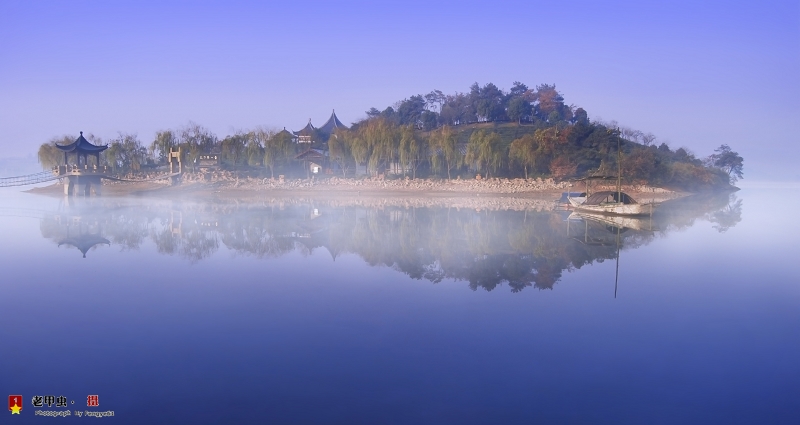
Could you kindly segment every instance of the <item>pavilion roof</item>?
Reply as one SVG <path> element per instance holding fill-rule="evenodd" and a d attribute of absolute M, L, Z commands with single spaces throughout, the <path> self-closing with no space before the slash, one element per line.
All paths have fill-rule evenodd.
<path fill-rule="evenodd" d="M 336 115 L 334 110 L 331 115 L 327 122 L 320 127 L 319 126 L 319 131 L 328 135 L 332 133 L 336 128 L 349 129 L 341 122 Z"/>
<path fill-rule="evenodd" d="M 293 133 L 296 135 L 299 136 L 312 136 L 316 133 L 316 128 L 312 125 L 311 120 L 312 119 L 309 119 L 308 124 L 302 129 Z"/>
<path fill-rule="evenodd" d="M 72 143 L 68 145 L 55 145 L 58 149 L 64 152 L 70 152 L 87 153 L 94 154 L 99 153 L 103 151 L 108 148 L 108 145 L 99 146 L 93 144 L 84 138 L 82 130 L 79 137 Z"/>
<path fill-rule="evenodd" d="M 292 138 L 295 138 L 296 136 L 295 134 L 289 131 L 284 127 L 282 130 L 275 134 L 278 136 L 285 134 Z"/>

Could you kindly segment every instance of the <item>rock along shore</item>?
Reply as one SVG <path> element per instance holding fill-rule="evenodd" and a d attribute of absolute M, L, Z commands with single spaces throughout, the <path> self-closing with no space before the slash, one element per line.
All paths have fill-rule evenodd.
<path fill-rule="evenodd" d="M 103 196 L 143 196 L 163 198 L 190 198 L 198 200 L 228 200 L 261 201 L 273 199 L 316 199 L 351 205 L 440 206 L 495 209 L 552 209 L 563 191 L 583 191 L 582 185 L 573 186 L 567 181 L 558 182 L 552 179 L 509 179 L 503 178 L 479 179 L 423 179 L 343 178 L 335 176 L 307 179 L 266 178 L 227 171 L 219 171 L 210 173 L 185 173 L 179 186 L 170 186 L 167 180 L 134 182 L 103 181 Z M 642 203 L 658 202 L 679 197 L 686 194 L 660 188 L 638 185 L 624 185 L 623 190 Z M 63 194 L 61 185 L 33 189 L 29 192 L 53 195 Z M 148 180 L 157 175 L 139 175 L 126 177 L 132 180 Z M 594 186 L 591 191 L 616 189 L 612 186 Z"/>

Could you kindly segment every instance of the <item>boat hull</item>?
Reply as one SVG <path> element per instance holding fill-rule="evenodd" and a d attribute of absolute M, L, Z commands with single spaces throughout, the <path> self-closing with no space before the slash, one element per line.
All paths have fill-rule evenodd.
<path fill-rule="evenodd" d="M 584 203 L 579 204 L 570 202 L 576 211 L 580 211 L 598 214 L 617 215 L 633 216 L 642 215 L 648 215 L 652 213 L 653 209 L 653 204 L 634 204 L 610 203 L 595 205 L 587 205 Z"/>
<path fill-rule="evenodd" d="M 651 231 L 656 230 L 651 220 L 634 216 L 607 215 L 585 213 L 574 211 L 567 219 L 571 219 L 587 220 L 599 223 L 608 226 L 644 231 L 644 230 Z"/>

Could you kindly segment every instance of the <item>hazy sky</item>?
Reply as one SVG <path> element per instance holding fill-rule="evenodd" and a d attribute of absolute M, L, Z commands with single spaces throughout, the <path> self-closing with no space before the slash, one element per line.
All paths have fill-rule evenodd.
<path fill-rule="evenodd" d="M 592 119 L 616 120 L 622 125 L 653 133 L 675 148 L 685 146 L 702 157 L 724 142 L 745 157 L 745 178 L 765 180 L 799 180 L 800 66 L 800 1 L 588 1 L 394 2 L 289 2 L 61 1 L 55 2 L 2 0 L 0 8 L 0 156 L 20 156 L 34 153 L 39 144 L 55 136 L 85 131 L 109 140 L 121 132 L 137 133 L 142 141 L 149 144 L 157 130 L 180 127 L 193 120 L 221 136 L 260 125 L 299 130 L 310 117 L 317 126 L 325 121 L 334 107 L 346 125 L 363 117 L 370 107 L 384 108 L 403 98 L 437 89 L 447 93 L 466 91 L 473 82 L 491 82 L 507 90 L 516 79 L 530 86 L 553 82 L 569 104 L 584 107 Z"/>

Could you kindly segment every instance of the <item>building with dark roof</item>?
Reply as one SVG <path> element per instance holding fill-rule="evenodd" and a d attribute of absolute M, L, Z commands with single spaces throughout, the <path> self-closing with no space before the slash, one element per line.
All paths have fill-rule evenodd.
<path fill-rule="evenodd" d="M 317 130 L 312 124 L 309 118 L 308 124 L 302 129 L 298 131 L 294 132 L 294 134 L 297 138 L 297 143 L 315 143 L 317 136 Z"/>
<path fill-rule="evenodd" d="M 337 117 L 334 110 L 328 120 L 322 126 L 317 128 L 311 123 L 311 119 L 309 119 L 308 124 L 301 130 L 293 132 L 297 143 L 313 143 L 319 141 L 325 142 L 337 129 L 349 129 Z"/>
<path fill-rule="evenodd" d="M 83 136 L 82 130 L 79 137 L 72 143 L 68 145 L 60 145 L 56 144 L 55 147 L 64 153 L 64 160 L 65 164 L 68 164 L 68 154 L 76 154 L 76 165 L 87 165 L 87 157 L 91 155 L 95 157 L 97 162 L 95 164 L 99 166 L 100 162 L 99 157 L 100 153 L 107 149 L 108 145 L 97 146 L 91 143 Z M 83 163 L 79 160 L 83 157 Z"/>
<path fill-rule="evenodd" d="M 327 122 L 317 129 L 328 138 L 335 130 L 339 129 L 343 129 L 347 130 L 349 128 L 343 124 L 338 118 L 335 113 L 335 110 L 333 110 L 331 115 Z"/>

